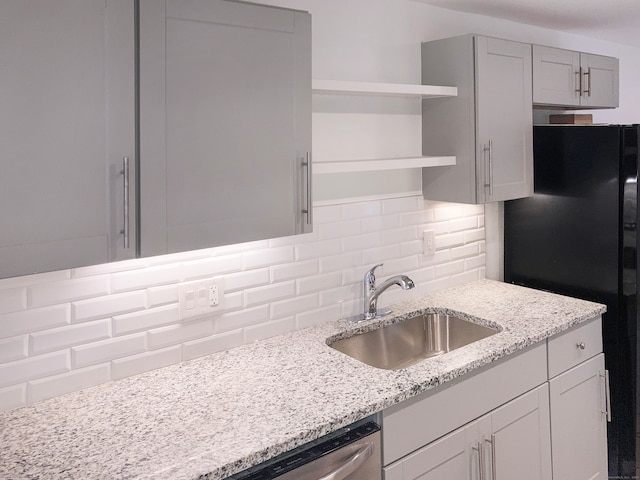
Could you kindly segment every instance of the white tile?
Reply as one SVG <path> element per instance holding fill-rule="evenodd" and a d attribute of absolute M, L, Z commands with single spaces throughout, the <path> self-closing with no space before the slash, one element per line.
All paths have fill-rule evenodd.
<path fill-rule="evenodd" d="M 318 225 L 318 234 L 320 240 L 339 238 L 346 236 L 357 235 L 361 233 L 362 229 L 360 220 L 351 220 L 347 221 Z"/>
<path fill-rule="evenodd" d="M 249 309 L 245 309 L 241 311 L 228 313 L 214 319 L 214 333 L 220 333 L 230 331 L 265 322 L 269 320 L 269 305 L 263 305 L 258 307 Z"/>
<path fill-rule="evenodd" d="M 110 379 L 110 368 L 109 364 L 104 364 L 81 369 L 28 382 L 28 402 L 31 403 L 37 402 L 71 392 L 108 382 Z"/>
<path fill-rule="evenodd" d="M 29 307 L 37 307 L 57 304 L 109 294 L 109 279 L 108 275 L 72 279 L 29 286 L 28 291 Z"/>
<path fill-rule="evenodd" d="M 143 269 L 116 273 L 111 275 L 112 288 L 114 293 L 140 289 L 147 287 L 172 283 L 176 283 L 180 280 L 181 268 L 180 264 L 170 264 L 151 267 Z"/>
<path fill-rule="evenodd" d="M 400 255 L 400 246 L 397 244 L 393 245 L 389 245 L 377 248 L 368 249 L 362 252 L 363 254 L 363 262 L 366 264 L 371 264 L 382 263 L 388 260 L 398 258 Z"/>
<path fill-rule="evenodd" d="M 146 332 L 90 343 L 84 345 L 73 347 L 71 350 L 73 368 L 81 367 L 98 363 L 102 363 L 125 356 L 132 355 L 146 351 Z"/>
<path fill-rule="evenodd" d="M 10 313 L 26 309 L 27 307 L 27 301 L 26 288 L 9 288 L 0 290 L 0 314 Z"/>
<path fill-rule="evenodd" d="M 317 309 L 307 311 L 296 315 L 296 328 L 300 329 L 317 325 L 336 320 L 341 318 L 341 310 L 340 305 L 335 304 L 328 307 L 324 307 Z"/>
<path fill-rule="evenodd" d="M 174 346 L 165 349 L 144 353 L 123 358 L 112 361 L 111 368 L 112 380 L 123 378 L 178 363 L 181 361 L 181 346 Z"/>
<path fill-rule="evenodd" d="M 271 303 L 270 319 L 276 319 L 302 312 L 306 310 L 317 308 L 319 304 L 318 294 L 312 294 L 310 295 L 298 296 L 282 301 Z"/>
<path fill-rule="evenodd" d="M 26 383 L 5 388 L 0 388 L 0 412 L 14 409 L 26 405 Z"/>
<path fill-rule="evenodd" d="M 221 313 L 225 313 L 238 310 L 244 308 L 244 291 L 240 291 L 228 293 L 225 290 L 224 296 L 223 303 L 222 307 L 223 309 Z M 217 312 L 216 315 L 219 313 L 221 312 Z"/>
<path fill-rule="evenodd" d="M 330 206 L 324 206 L 314 207 L 313 211 L 313 215 L 314 225 L 318 225 L 326 223 L 331 223 L 339 221 L 341 218 L 341 207 L 338 205 L 332 205 Z"/>
<path fill-rule="evenodd" d="M 289 246 L 279 247 L 274 248 L 258 250 L 246 252 L 243 255 L 243 269 L 252 269 L 271 266 L 276 264 L 287 263 L 294 261 L 294 245 Z"/>
<path fill-rule="evenodd" d="M 434 220 L 437 221 L 449 220 L 462 217 L 466 215 L 468 211 L 465 205 L 459 204 L 443 204 L 434 209 Z"/>
<path fill-rule="evenodd" d="M 317 274 L 319 270 L 319 264 L 317 259 L 310 260 L 274 266 L 270 268 L 271 282 L 278 282 L 305 277 Z"/>
<path fill-rule="evenodd" d="M 470 270 L 485 267 L 486 261 L 485 255 L 483 254 L 475 257 L 473 257 L 465 259 L 465 270 Z"/>
<path fill-rule="evenodd" d="M 245 299 L 245 305 L 249 307 L 260 304 L 276 300 L 294 296 L 295 294 L 295 281 L 290 281 L 249 289 L 244 291 Z"/>
<path fill-rule="evenodd" d="M 418 287 L 419 283 L 420 284 L 433 280 L 435 277 L 435 267 L 428 267 L 426 268 L 421 268 L 417 270 L 412 271 L 410 277 Z"/>
<path fill-rule="evenodd" d="M 61 351 L 49 354 L 41 355 L 7 363 L 0 365 L 0 387 L 21 383 L 29 380 L 48 376 L 64 372 L 69 370 L 69 351 Z"/>
<path fill-rule="evenodd" d="M 93 298 L 72 303 L 72 317 L 74 322 L 78 322 L 93 319 L 102 318 L 129 311 L 142 309 L 146 307 L 146 291 L 143 290 Z"/>
<path fill-rule="evenodd" d="M 293 317 L 290 317 L 282 319 L 268 322 L 254 326 L 245 328 L 244 331 L 244 342 L 248 343 L 267 338 L 293 331 L 295 327 L 295 322 Z"/>
<path fill-rule="evenodd" d="M 172 285 L 157 286 L 146 289 L 148 305 L 150 307 L 155 307 L 178 302 L 178 284 L 170 284 Z"/>
<path fill-rule="evenodd" d="M 400 223 L 401 216 L 396 214 L 392 215 L 377 216 L 364 218 L 360 221 L 363 233 L 397 228 L 401 226 L 401 221 Z"/>
<path fill-rule="evenodd" d="M 365 249 L 378 247 L 382 245 L 382 239 L 381 241 L 382 233 L 380 231 L 345 238 L 341 238 L 342 252 L 361 251 Z"/>
<path fill-rule="evenodd" d="M 297 244 L 310 242 L 318 240 L 317 224 L 310 233 L 300 234 L 290 236 L 277 238 L 273 238 L 268 240 L 268 248 L 276 248 L 284 246 L 291 246 Z"/>
<path fill-rule="evenodd" d="M 60 350 L 66 347 L 102 340 L 110 337 L 111 329 L 111 324 L 110 320 L 99 320 L 78 324 L 65 326 L 42 331 L 31 334 L 31 354 L 39 354 L 56 350 Z"/>
<path fill-rule="evenodd" d="M 465 243 L 480 241 L 485 239 L 485 232 L 484 228 L 480 228 L 482 229 L 472 230 L 468 230 L 464 232 L 464 239 Z"/>
<path fill-rule="evenodd" d="M 268 284 L 270 280 L 269 268 L 262 268 L 260 269 L 250 270 L 242 272 L 224 275 L 225 297 L 227 292 Z"/>
<path fill-rule="evenodd" d="M 302 295 L 327 289 L 335 288 L 341 286 L 342 276 L 340 272 L 329 272 L 331 273 L 310 276 L 296 280 L 297 289 L 297 293 Z"/>
<path fill-rule="evenodd" d="M 206 318 L 190 321 L 189 323 L 170 326 L 152 330 L 147 332 L 148 338 L 148 348 L 152 350 L 182 343 L 185 341 L 208 336 L 213 334 L 213 318 Z"/>
<path fill-rule="evenodd" d="M 3 363 L 26 358 L 28 354 L 28 335 L 19 335 L 21 336 L 12 337 L 0 340 L 0 363 Z"/>
<path fill-rule="evenodd" d="M 401 243 L 407 241 L 414 240 L 418 239 L 418 229 L 415 227 L 405 227 L 400 229 L 386 230 L 380 233 L 380 245 L 385 245 Z"/>
<path fill-rule="evenodd" d="M 236 330 L 184 343 L 183 348 L 183 359 L 188 360 L 236 347 L 244 343 L 243 334 L 243 330 Z"/>
<path fill-rule="evenodd" d="M 404 274 L 409 275 L 410 273 L 418 268 L 418 255 L 408 256 L 386 261 L 384 265 L 384 276 L 378 276 L 378 283 L 384 281 L 388 276 L 400 274 Z"/>
<path fill-rule="evenodd" d="M 372 201 L 370 202 L 346 204 L 341 206 L 341 219 L 345 220 L 362 218 L 370 216 L 382 215 L 382 205 L 380 201 Z"/>
<path fill-rule="evenodd" d="M 335 255 L 341 253 L 341 243 L 340 239 L 330 239 L 332 240 L 327 240 L 305 244 L 296 245 L 295 250 L 295 256 L 296 260 L 306 260 Z"/>
<path fill-rule="evenodd" d="M 440 278 L 444 277 L 451 276 L 464 272 L 464 260 L 458 260 L 460 261 L 451 262 L 444 264 L 435 266 L 435 277 Z"/>
<path fill-rule="evenodd" d="M 141 311 L 120 315 L 113 317 L 113 332 L 114 336 L 124 335 L 135 332 L 167 325 L 172 323 L 179 324 L 179 308 L 177 304 L 168 305 Z"/>
<path fill-rule="evenodd" d="M 336 271 L 340 271 L 346 268 L 350 268 L 363 265 L 362 252 L 350 252 L 348 253 L 326 257 L 319 259 L 320 272 L 323 273 Z"/>
<path fill-rule="evenodd" d="M 400 256 L 403 257 L 408 256 L 419 255 L 423 254 L 424 248 L 423 242 L 420 238 L 420 240 L 416 240 L 407 242 L 400 243 Z"/>
<path fill-rule="evenodd" d="M 399 223 L 404 226 L 411 225 L 422 225 L 434 222 L 434 217 L 433 210 L 424 210 L 420 211 L 406 213 L 399 214 Z"/>
<path fill-rule="evenodd" d="M 0 279 L 0 291 L 5 290 L 30 286 L 42 283 L 56 282 L 70 278 L 70 270 L 59 270 L 61 271 L 56 271 L 8 278 Z"/>
<path fill-rule="evenodd" d="M 478 244 L 474 242 L 463 246 L 450 249 L 450 256 L 451 260 L 456 260 L 462 258 L 473 257 L 478 255 L 479 249 Z"/>
<path fill-rule="evenodd" d="M 443 235 L 435 235 L 435 241 L 436 249 L 440 249 L 453 247 L 457 246 L 464 245 L 465 241 L 465 232 L 460 232 L 456 233 Z"/>
<path fill-rule="evenodd" d="M 356 299 L 360 302 L 362 302 L 362 284 L 355 284 L 348 285 L 338 288 L 320 292 L 320 306 L 328 306 Z"/>
<path fill-rule="evenodd" d="M 382 210 L 385 215 L 396 213 L 411 212 L 417 210 L 422 202 L 420 197 L 415 196 L 413 197 L 406 197 L 391 199 L 384 200 L 382 203 Z"/>
<path fill-rule="evenodd" d="M 239 252 L 234 254 L 224 255 L 191 261 L 182 263 L 182 276 L 185 280 L 189 280 L 224 274 L 241 270 L 243 265 L 242 255 Z"/>
<path fill-rule="evenodd" d="M 118 272 L 122 272 L 130 270 L 144 268 L 148 266 L 145 259 L 129 259 L 131 260 L 126 260 L 82 267 L 75 268 L 71 269 L 71 278 L 76 278 L 100 275 L 108 274 Z"/>
<path fill-rule="evenodd" d="M 478 216 L 472 216 L 470 217 L 466 217 L 458 219 L 450 220 L 449 223 L 450 228 L 450 232 L 455 232 L 464 230 L 477 229 L 478 227 Z"/>
<path fill-rule="evenodd" d="M 419 267 L 423 267 L 439 265 L 450 261 L 451 254 L 451 250 L 447 249 L 437 250 L 434 256 L 418 255 Z"/>
<path fill-rule="evenodd" d="M 0 315 L 0 338 L 7 337 L 11 337 L 19 334 L 28 333 L 55 327 L 66 325 L 70 323 L 70 304 L 29 310 L 5 315 Z"/>

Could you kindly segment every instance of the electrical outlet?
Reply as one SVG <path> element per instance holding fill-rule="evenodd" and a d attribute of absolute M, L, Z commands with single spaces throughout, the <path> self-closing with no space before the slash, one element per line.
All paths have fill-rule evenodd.
<path fill-rule="evenodd" d="M 435 247 L 435 232 L 432 230 L 423 230 L 423 252 L 425 256 L 434 256 L 436 248 Z"/>
<path fill-rule="evenodd" d="M 179 307 L 180 320 L 185 320 L 213 314 L 222 310 L 221 306 L 224 294 L 221 278 L 211 278 L 209 279 L 182 283 L 178 285 Z"/>

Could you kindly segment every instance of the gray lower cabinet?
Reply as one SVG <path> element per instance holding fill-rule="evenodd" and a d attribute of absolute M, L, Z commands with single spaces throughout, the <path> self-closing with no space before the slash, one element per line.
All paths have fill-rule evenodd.
<path fill-rule="evenodd" d="M 0 278 L 106 262 L 131 257 L 134 252 L 122 248 L 123 210 L 123 157 L 134 157 L 134 20 L 133 2 L 122 0 L 55 0 L 35 0 L 31 1 L 10 0 L 0 2 L 0 158 L 2 169 L 0 176 Z"/>
<path fill-rule="evenodd" d="M 457 165 L 423 169 L 423 196 L 428 199 L 478 204 L 525 197 L 533 194 L 532 94 L 531 77 L 531 45 L 476 35 L 468 35 L 422 43 L 422 84 L 453 85 L 458 87 L 458 97 L 435 99 L 423 103 L 422 113 L 423 127 L 423 155 L 456 155 Z"/>
<path fill-rule="evenodd" d="M 588 322 L 484 369 L 475 374 L 387 409 L 382 413 L 383 433 L 383 470 L 385 480 L 510 480 L 515 478 L 527 480 L 582 480 L 607 478 L 606 422 L 608 405 L 601 337 L 601 321 L 599 317 Z"/>
<path fill-rule="evenodd" d="M 311 17 L 305 12 L 224 0 L 166 1 L 140 0 L 140 115 L 141 252 L 143 256 L 175 252 L 302 233 L 311 229 L 309 209 L 311 134 Z"/>
<path fill-rule="evenodd" d="M 617 58 L 537 45 L 533 45 L 533 103 L 540 106 L 580 109 L 595 108 L 614 108 L 619 106 L 619 63 Z"/>

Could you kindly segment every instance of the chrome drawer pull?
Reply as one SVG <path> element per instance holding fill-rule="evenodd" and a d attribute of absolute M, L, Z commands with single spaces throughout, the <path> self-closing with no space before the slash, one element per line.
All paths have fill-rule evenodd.
<path fill-rule="evenodd" d="M 576 347 L 580 349 L 581 350 L 585 350 L 586 346 L 585 342 L 581 342 L 577 343 Z"/>

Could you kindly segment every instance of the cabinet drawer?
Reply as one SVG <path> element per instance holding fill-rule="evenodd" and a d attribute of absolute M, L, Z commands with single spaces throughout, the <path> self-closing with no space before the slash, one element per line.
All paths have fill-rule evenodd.
<path fill-rule="evenodd" d="M 548 372 L 549 378 L 554 377 L 563 372 L 577 365 L 602 352 L 602 340 L 601 317 L 598 317 L 557 336 L 553 337 L 548 340 Z"/>
<path fill-rule="evenodd" d="M 451 382 L 389 408 L 383 411 L 383 465 L 387 465 L 465 424 L 481 416 L 516 397 L 546 382 L 546 346 L 544 342 L 540 343 L 522 352 L 505 358 L 472 374 L 466 375 Z"/>

